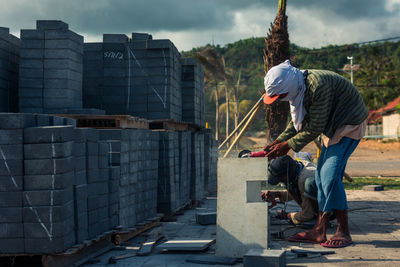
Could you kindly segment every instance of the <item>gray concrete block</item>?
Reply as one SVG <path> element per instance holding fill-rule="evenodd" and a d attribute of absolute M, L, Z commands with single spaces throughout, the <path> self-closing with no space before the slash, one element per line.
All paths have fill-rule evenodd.
<path fill-rule="evenodd" d="M 43 254 L 50 253 L 60 253 L 71 247 L 75 242 L 75 236 L 73 231 L 66 233 L 63 237 L 57 238 L 52 238 L 51 241 L 48 237 L 46 238 L 24 238 L 25 248 L 25 253 Z"/>
<path fill-rule="evenodd" d="M 196 222 L 199 224 L 203 225 L 216 224 L 216 219 L 217 215 L 216 212 L 202 212 L 200 213 L 196 213 Z"/>
<path fill-rule="evenodd" d="M 47 143 L 35 144 L 25 144 L 24 147 L 24 155 L 25 159 L 44 159 L 59 158 L 63 158 L 72 156 L 73 143 L 74 142 L 70 141 L 69 142 L 57 143 L 51 143 L 45 144 Z"/>
<path fill-rule="evenodd" d="M 22 207 L 22 192 L 0 192 L 0 207 Z"/>
<path fill-rule="evenodd" d="M 24 175 L 24 190 L 34 191 L 37 190 L 63 189 L 71 187 L 75 182 L 75 175 L 73 171 L 69 171 L 71 172 L 61 174 L 51 175 L 52 174 L 46 175 Z"/>
<path fill-rule="evenodd" d="M 20 238 L 24 237 L 23 230 L 23 226 L 22 222 L 18 223 L 0 223 L 0 238 Z"/>
<path fill-rule="evenodd" d="M 87 215 L 88 207 L 87 199 L 83 199 L 85 200 L 78 200 L 76 201 L 75 212 L 77 214 L 81 214 L 83 213 Z"/>
<path fill-rule="evenodd" d="M 74 170 L 74 164 L 73 166 L 74 157 L 69 157 L 67 158 L 45 159 L 37 159 L 24 160 L 24 170 L 26 175 L 35 175 L 60 174 L 69 172 Z"/>
<path fill-rule="evenodd" d="M 66 204 L 59 206 L 48 206 L 26 207 L 23 208 L 23 223 L 38 223 L 39 220 L 47 225 L 48 223 L 53 222 L 63 222 L 69 219 L 74 216 L 74 204 L 72 200 Z"/>
<path fill-rule="evenodd" d="M 63 205 L 73 200 L 73 191 L 71 186 L 70 188 L 62 190 L 51 190 L 29 191 L 23 191 L 23 199 L 24 207 L 34 206 L 48 206 L 51 202 L 54 205 Z"/>
<path fill-rule="evenodd" d="M 13 192 L 22 191 L 23 185 L 23 176 L 17 176 L 3 175 L 5 176 L 0 176 L 0 192 Z"/>
<path fill-rule="evenodd" d="M 108 186 L 108 182 L 107 181 L 105 182 L 100 182 L 92 183 L 88 184 L 88 195 L 90 196 L 99 195 L 108 194 L 109 190 Z"/>
<path fill-rule="evenodd" d="M 31 114 L 26 114 L 6 113 L 0 113 L 0 128 L 3 129 L 18 129 L 37 126 L 36 125 L 35 118 L 35 116 Z"/>
<path fill-rule="evenodd" d="M 9 159 L 3 160 L 3 155 L 0 155 L 0 176 L 5 176 L 9 175 L 9 177 L 19 176 L 23 175 L 23 161 L 19 159 L 15 160 L 13 159 Z"/>
<path fill-rule="evenodd" d="M 30 223 L 24 222 L 23 226 L 24 228 L 24 237 L 29 239 L 32 238 L 49 238 L 49 232 L 51 237 L 54 238 L 64 237 L 65 233 L 70 231 L 74 229 L 74 221 L 73 217 L 71 217 L 66 220 L 57 222 L 48 223 L 46 229 L 42 225 L 47 225 L 38 222 L 34 223 Z M 51 229 L 52 231 L 48 231 Z"/>
<path fill-rule="evenodd" d="M 151 35 L 147 33 L 140 33 L 132 32 L 131 36 L 131 40 L 134 41 L 139 41 L 152 40 L 152 35 Z"/>
<path fill-rule="evenodd" d="M 28 128 L 24 129 L 24 144 L 50 143 L 73 141 L 74 134 L 73 131 L 74 128 L 71 126 L 47 126 L 43 127 L 38 127 Z M 62 121 L 63 123 L 63 118 Z"/>
<path fill-rule="evenodd" d="M 246 267 L 260 267 L 269 266 L 278 267 L 282 267 L 286 266 L 286 255 L 285 257 L 286 252 L 285 250 L 281 250 L 271 249 L 272 250 L 264 249 L 251 249 L 244 255 L 243 260 L 243 266 Z"/>
<path fill-rule="evenodd" d="M 21 129 L 14 129 L 10 130 L 0 129 L 0 145 L 4 145 L 21 144 L 23 141 L 23 130 Z"/>
<path fill-rule="evenodd" d="M 75 154 L 75 171 L 78 172 L 82 171 L 86 171 L 86 157 L 84 156 L 76 156 Z"/>
<path fill-rule="evenodd" d="M 77 185 L 86 184 L 88 180 L 87 175 L 88 172 L 86 170 L 84 171 L 79 171 L 75 172 L 75 182 Z"/>
<path fill-rule="evenodd" d="M 0 224 L 3 223 L 22 223 L 22 208 L 18 207 L 14 207 L 10 208 L 6 207 L 7 208 L 0 208 Z"/>
<path fill-rule="evenodd" d="M 78 43 L 79 44 L 83 44 L 83 36 L 80 35 L 72 31 L 68 30 L 64 30 L 62 31 L 46 31 L 45 34 L 45 39 L 48 40 L 66 39 L 73 40 L 73 41 Z"/>
<path fill-rule="evenodd" d="M 1 156 L 0 154 L 0 159 L 5 160 L 22 160 L 23 158 L 23 145 L 21 144 L 16 144 L 14 145 L 0 145 L 0 150 Z"/>
<path fill-rule="evenodd" d="M 20 36 L 21 40 L 27 39 L 34 40 L 43 40 L 44 38 L 44 32 L 42 31 L 27 29 L 29 30 L 23 29 L 20 32 Z"/>
<path fill-rule="evenodd" d="M 18 253 L 24 253 L 24 239 L 22 238 L 17 238 L 3 239 L 4 238 L 0 239 L 0 253 L 2 254 L 13 253 L 11 254 Z"/>
<path fill-rule="evenodd" d="M 79 185 L 75 186 L 75 197 L 73 197 L 77 200 L 83 200 L 88 198 L 88 188 L 87 184 L 81 184 L 83 185 Z"/>
<path fill-rule="evenodd" d="M 36 22 L 36 26 L 37 30 L 41 31 L 50 30 L 67 30 L 68 28 L 68 24 L 62 21 L 58 20 L 37 20 Z"/>

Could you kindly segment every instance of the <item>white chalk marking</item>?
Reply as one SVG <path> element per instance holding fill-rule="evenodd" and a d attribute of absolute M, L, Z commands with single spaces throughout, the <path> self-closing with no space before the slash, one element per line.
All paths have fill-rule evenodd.
<path fill-rule="evenodd" d="M 33 208 L 29 197 L 27 194 L 24 194 L 27 201 L 30 207 L 29 207 L 32 212 L 36 215 L 38 221 L 48 236 L 51 241 L 52 239 L 52 235 L 44 224 L 40 218 L 39 214 L 38 214 L 36 209 Z"/>
<path fill-rule="evenodd" d="M 11 179 L 15 187 L 19 187 L 18 186 L 14 178 L 8 165 L 6 157 L 2 149 L 1 148 L 0 146 L 0 151 L 4 161 L 4 163 L 8 172 L 11 177 Z"/>
<path fill-rule="evenodd" d="M 139 67 L 142 73 L 146 76 L 147 76 L 147 82 L 149 86 L 157 96 L 159 98 L 163 105 L 164 109 L 166 108 L 166 99 L 163 99 L 155 88 L 152 86 L 151 85 L 149 81 L 149 76 L 144 70 L 141 65 L 139 61 L 134 54 L 131 49 L 130 49 L 128 45 L 127 47 L 133 58 L 135 62 Z"/>
<path fill-rule="evenodd" d="M 166 108 L 167 90 L 167 66 L 165 53 L 163 48 L 162 50 L 164 63 L 164 72 L 165 76 L 164 83 L 164 101 L 165 99 L 164 105 L 164 109 Z"/>

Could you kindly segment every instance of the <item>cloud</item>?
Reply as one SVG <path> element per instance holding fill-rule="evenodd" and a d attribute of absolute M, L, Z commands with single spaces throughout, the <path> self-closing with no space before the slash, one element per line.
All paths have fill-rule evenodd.
<path fill-rule="evenodd" d="M 115 33 L 148 32 L 156 38 L 169 38 L 176 44 L 179 49 L 186 49 L 211 43 L 213 38 L 215 43 L 223 45 L 241 39 L 257 36 L 264 36 L 275 16 L 278 0 L 122 0 L 0 0 L 4 2 L 0 11 L 0 26 L 10 27 L 12 32 L 18 35 L 20 29 L 30 29 L 35 28 L 35 21 L 39 19 L 59 19 L 68 23 L 71 29 L 85 36 L 86 41 L 101 41 L 102 33 Z M 400 0 L 294 0 L 289 0 L 287 10 L 289 21 L 289 32 L 291 41 L 299 45 L 309 47 L 318 47 L 322 45 L 348 43 L 389 37 L 400 34 L 396 26 L 400 24 Z"/>

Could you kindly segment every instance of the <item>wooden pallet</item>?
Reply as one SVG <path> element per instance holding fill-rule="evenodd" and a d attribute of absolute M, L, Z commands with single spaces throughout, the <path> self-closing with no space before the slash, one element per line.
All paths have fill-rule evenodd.
<path fill-rule="evenodd" d="M 193 124 L 183 122 L 179 122 L 172 120 L 153 120 L 149 122 L 149 129 L 156 130 L 163 130 L 182 131 L 193 131 L 193 132 L 201 129 L 202 128 L 198 126 Z"/>
<path fill-rule="evenodd" d="M 139 235 L 144 232 L 153 228 L 160 225 L 161 218 L 163 217 L 163 214 L 159 214 L 157 217 L 150 219 L 143 223 L 139 224 L 136 225 L 136 228 L 132 228 L 125 231 L 118 231 L 113 234 L 112 241 L 113 241 L 115 245 L 119 245 Z"/>
<path fill-rule="evenodd" d="M 57 116 L 71 118 L 76 120 L 76 126 L 82 128 L 88 128 L 109 129 L 149 129 L 149 122 L 145 119 L 140 118 L 128 115 L 88 115 L 66 114 L 57 114 Z"/>
<path fill-rule="evenodd" d="M 94 258 L 116 247 L 112 241 L 112 238 L 114 231 L 109 231 L 98 236 L 94 239 L 90 240 L 86 240 L 81 244 L 77 244 L 68 249 L 64 252 L 56 254 L 0 254 L 0 258 L 10 258 L 14 261 L 18 263 L 18 266 L 29 266 L 32 262 L 33 259 L 36 259 L 36 264 L 41 261 L 42 267 L 61 267 L 78 266 L 83 264 L 89 260 Z"/>

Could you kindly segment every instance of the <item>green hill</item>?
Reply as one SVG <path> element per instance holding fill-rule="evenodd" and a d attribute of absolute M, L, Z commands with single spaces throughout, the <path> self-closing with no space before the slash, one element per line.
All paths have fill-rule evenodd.
<path fill-rule="evenodd" d="M 310 49 L 291 44 L 291 64 L 301 69 L 326 69 L 334 71 L 350 79 L 350 74 L 342 70 L 345 64 L 349 64 L 348 56 L 353 56 L 355 65 L 360 65 L 358 69 L 354 71 L 354 83 L 359 90 L 365 102 L 369 109 L 378 109 L 400 95 L 400 41 L 365 44 L 331 45 L 317 49 Z M 240 106 L 240 117 L 244 116 L 249 108 L 255 103 L 263 89 L 264 68 L 263 61 L 264 37 L 241 40 L 223 47 L 213 46 L 219 56 L 224 57 L 226 67 L 233 75 L 236 82 L 239 72 L 241 73 L 239 96 Z M 206 117 L 211 126 L 214 127 L 215 119 L 215 99 L 212 94 L 213 88 L 211 84 L 206 83 Z M 265 124 L 263 120 L 263 114 L 260 113 L 252 130 L 261 130 L 265 128 Z M 201 51 L 210 45 L 198 48 L 183 53 L 184 56 L 191 56 L 195 53 Z M 224 132 L 225 123 L 224 114 L 221 111 L 221 132 Z M 220 93 L 220 103 L 225 103 L 225 93 Z"/>

